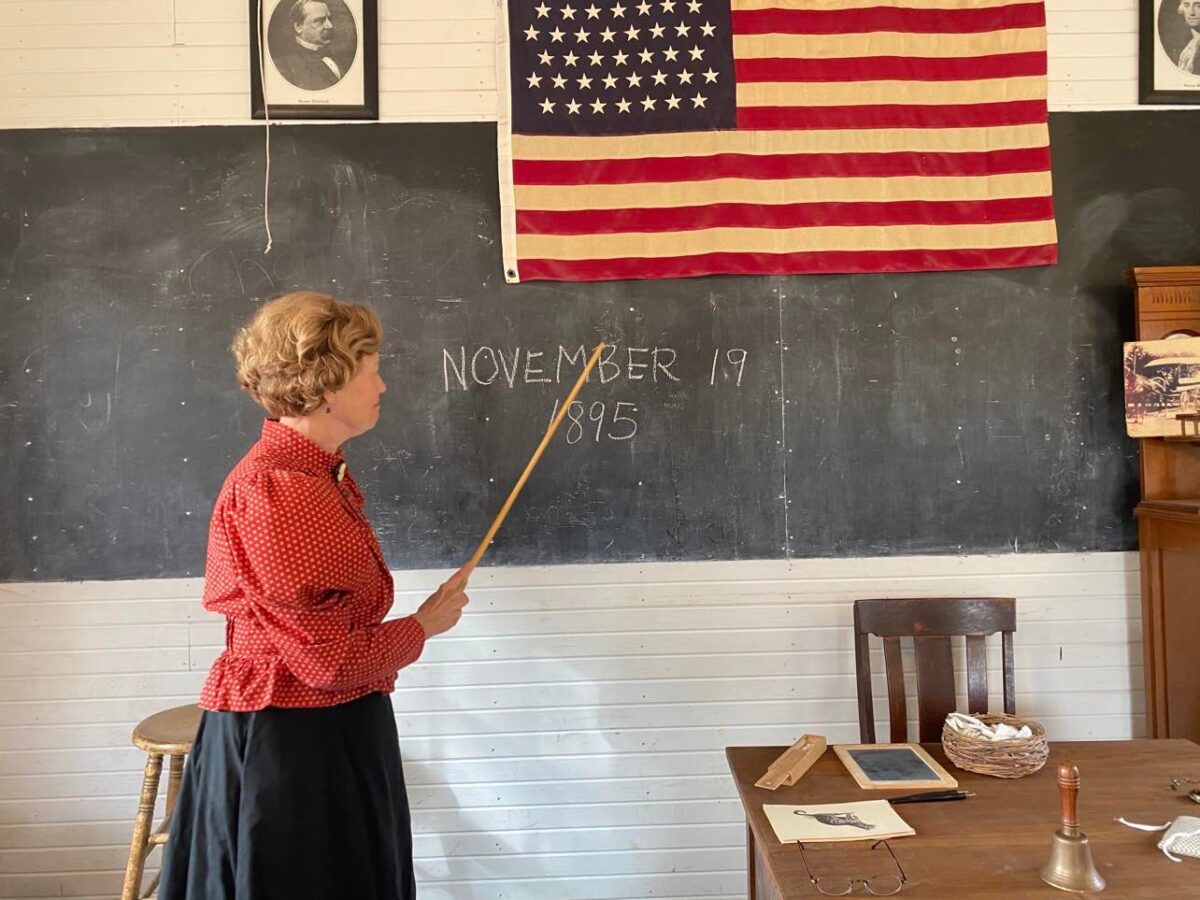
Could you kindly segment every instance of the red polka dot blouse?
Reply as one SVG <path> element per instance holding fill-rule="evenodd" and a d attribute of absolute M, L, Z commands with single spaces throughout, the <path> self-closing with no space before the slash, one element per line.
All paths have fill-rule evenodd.
<path fill-rule="evenodd" d="M 362 513 L 363 499 L 339 452 L 331 455 L 294 430 L 270 418 L 264 422 L 262 436 L 228 476 L 217 499 L 210 526 L 203 607 L 226 616 L 226 649 L 215 661 L 200 696 L 200 707 L 209 710 L 250 711 L 270 707 L 323 707 L 343 703 L 369 693 L 393 690 L 397 671 L 418 659 L 426 642 L 423 627 L 412 617 L 383 622 L 394 600 L 392 579 L 370 523 Z"/>

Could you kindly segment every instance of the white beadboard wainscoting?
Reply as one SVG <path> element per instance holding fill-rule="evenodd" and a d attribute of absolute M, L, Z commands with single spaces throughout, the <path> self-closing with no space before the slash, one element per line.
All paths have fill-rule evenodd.
<path fill-rule="evenodd" d="M 0 14 L 5 14 L 6 51 L 0 58 L 0 127 L 96 126 L 249 123 L 249 5 L 243 0 L 0 0 Z M 440 0 L 436 3 L 390 2 L 379 3 L 379 88 L 381 121 L 496 121 L 495 0 Z M 1137 0 L 1047 0 L 1048 98 L 1051 110 L 1137 109 Z"/>
<path fill-rule="evenodd" d="M 1015 645 L 1018 711 L 1044 722 L 1052 739 L 1126 738 L 1144 733 L 1138 564 L 1135 554 L 1104 553 L 593 565 L 479 570 L 472 581 L 469 612 L 455 632 L 431 640 L 421 661 L 403 672 L 394 699 L 411 800 L 421 900 L 744 897 L 743 820 L 722 752 L 727 744 L 788 744 L 803 732 L 822 732 L 833 742 L 857 742 L 851 601 L 861 597 L 1012 596 L 1018 599 Z M 0 585 L 0 898 L 108 898 L 118 893 L 145 758 L 128 743 L 133 724 L 161 708 L 192 702 L 224 635 L 221 620 L 202 611 L 200 579 Z M 397 612 L 409 612 L 448 572 L 397 572 Z M 994 707 L 999 709 L 998 643 L 989 644 Z"/>

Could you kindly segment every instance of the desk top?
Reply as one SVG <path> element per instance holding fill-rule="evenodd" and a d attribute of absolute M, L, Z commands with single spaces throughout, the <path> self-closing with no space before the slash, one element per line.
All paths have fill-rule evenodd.
<path fill-rule="evenodd" d="M 1188 784 L 1175 793 L 1169 788 L 1172 777 L 1200 778 L 1200 746 L 1184 740 L 1051 743 L 1050 761 L 1037 773 L 1017 780 L 999 779 L 966 772 L 949 764 L 939 745 L 925 745 L 958 781 L 960 788 L 978 795 L 962 801 L 906 804 L 895 809 L 916 830 L 916 836 L 889 840 L 910 882 L 898 897 L 1067 897 L 1041 881 L 1037 871 L 1049 860 L 1053 833 L 1061 821 L 1055 770 L 1060 762 L 1073 761 L 1080 770 L 1079 828 L 1090 840 L 1094 863 L 1109 885 L 1101 898 L 1200 897 L 1200 858 L 1171 862 L 1155 847 L 1162 834 L 1140 832 L 1113 821 L 1119 816 L 1144 824 L 1162 824 L 1180 815 L 1200 816 L 1200 806 L 1187 799 Z M 728 747 L 726 755 L 759 850 L 777 895 L 788 899 L 820 896 L 811 885 L 795 844 L 779 844 L 762 810 L 763 803 L 825 803 L 893 797 L 913 790 L 860 790 L 831 749 L 794 786 L 770 791 L 753 785 L 785 747 Z"/>

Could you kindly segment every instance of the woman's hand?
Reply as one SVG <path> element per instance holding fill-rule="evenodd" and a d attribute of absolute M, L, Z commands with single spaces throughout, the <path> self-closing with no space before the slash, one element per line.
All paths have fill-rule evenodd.
<path fill-rule="evenodd" d="M 413 616 L 421 625 L 428 637 L 446 632 L 457 624 L 469 599 L 464 591 L 469 577 L 474 567 L 468 563 L 438 588 L 436 592 L 426 599 Z"/>

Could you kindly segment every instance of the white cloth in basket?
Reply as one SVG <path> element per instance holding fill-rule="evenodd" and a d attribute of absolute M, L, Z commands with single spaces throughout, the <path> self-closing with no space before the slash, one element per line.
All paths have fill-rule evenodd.
<path fill-rule="evenodd" d="M 998 723 L 994 725 L 988 725 L 976 717 L 957 712 L 951 712 L 946 719 L 946 724 L 961 734 L 978 737 L 988 741 L 999 741 L 1032 738 L 1032 732 L 1028 725 L 1023 725 L 1018 728 L 1005 723 Z"/>

